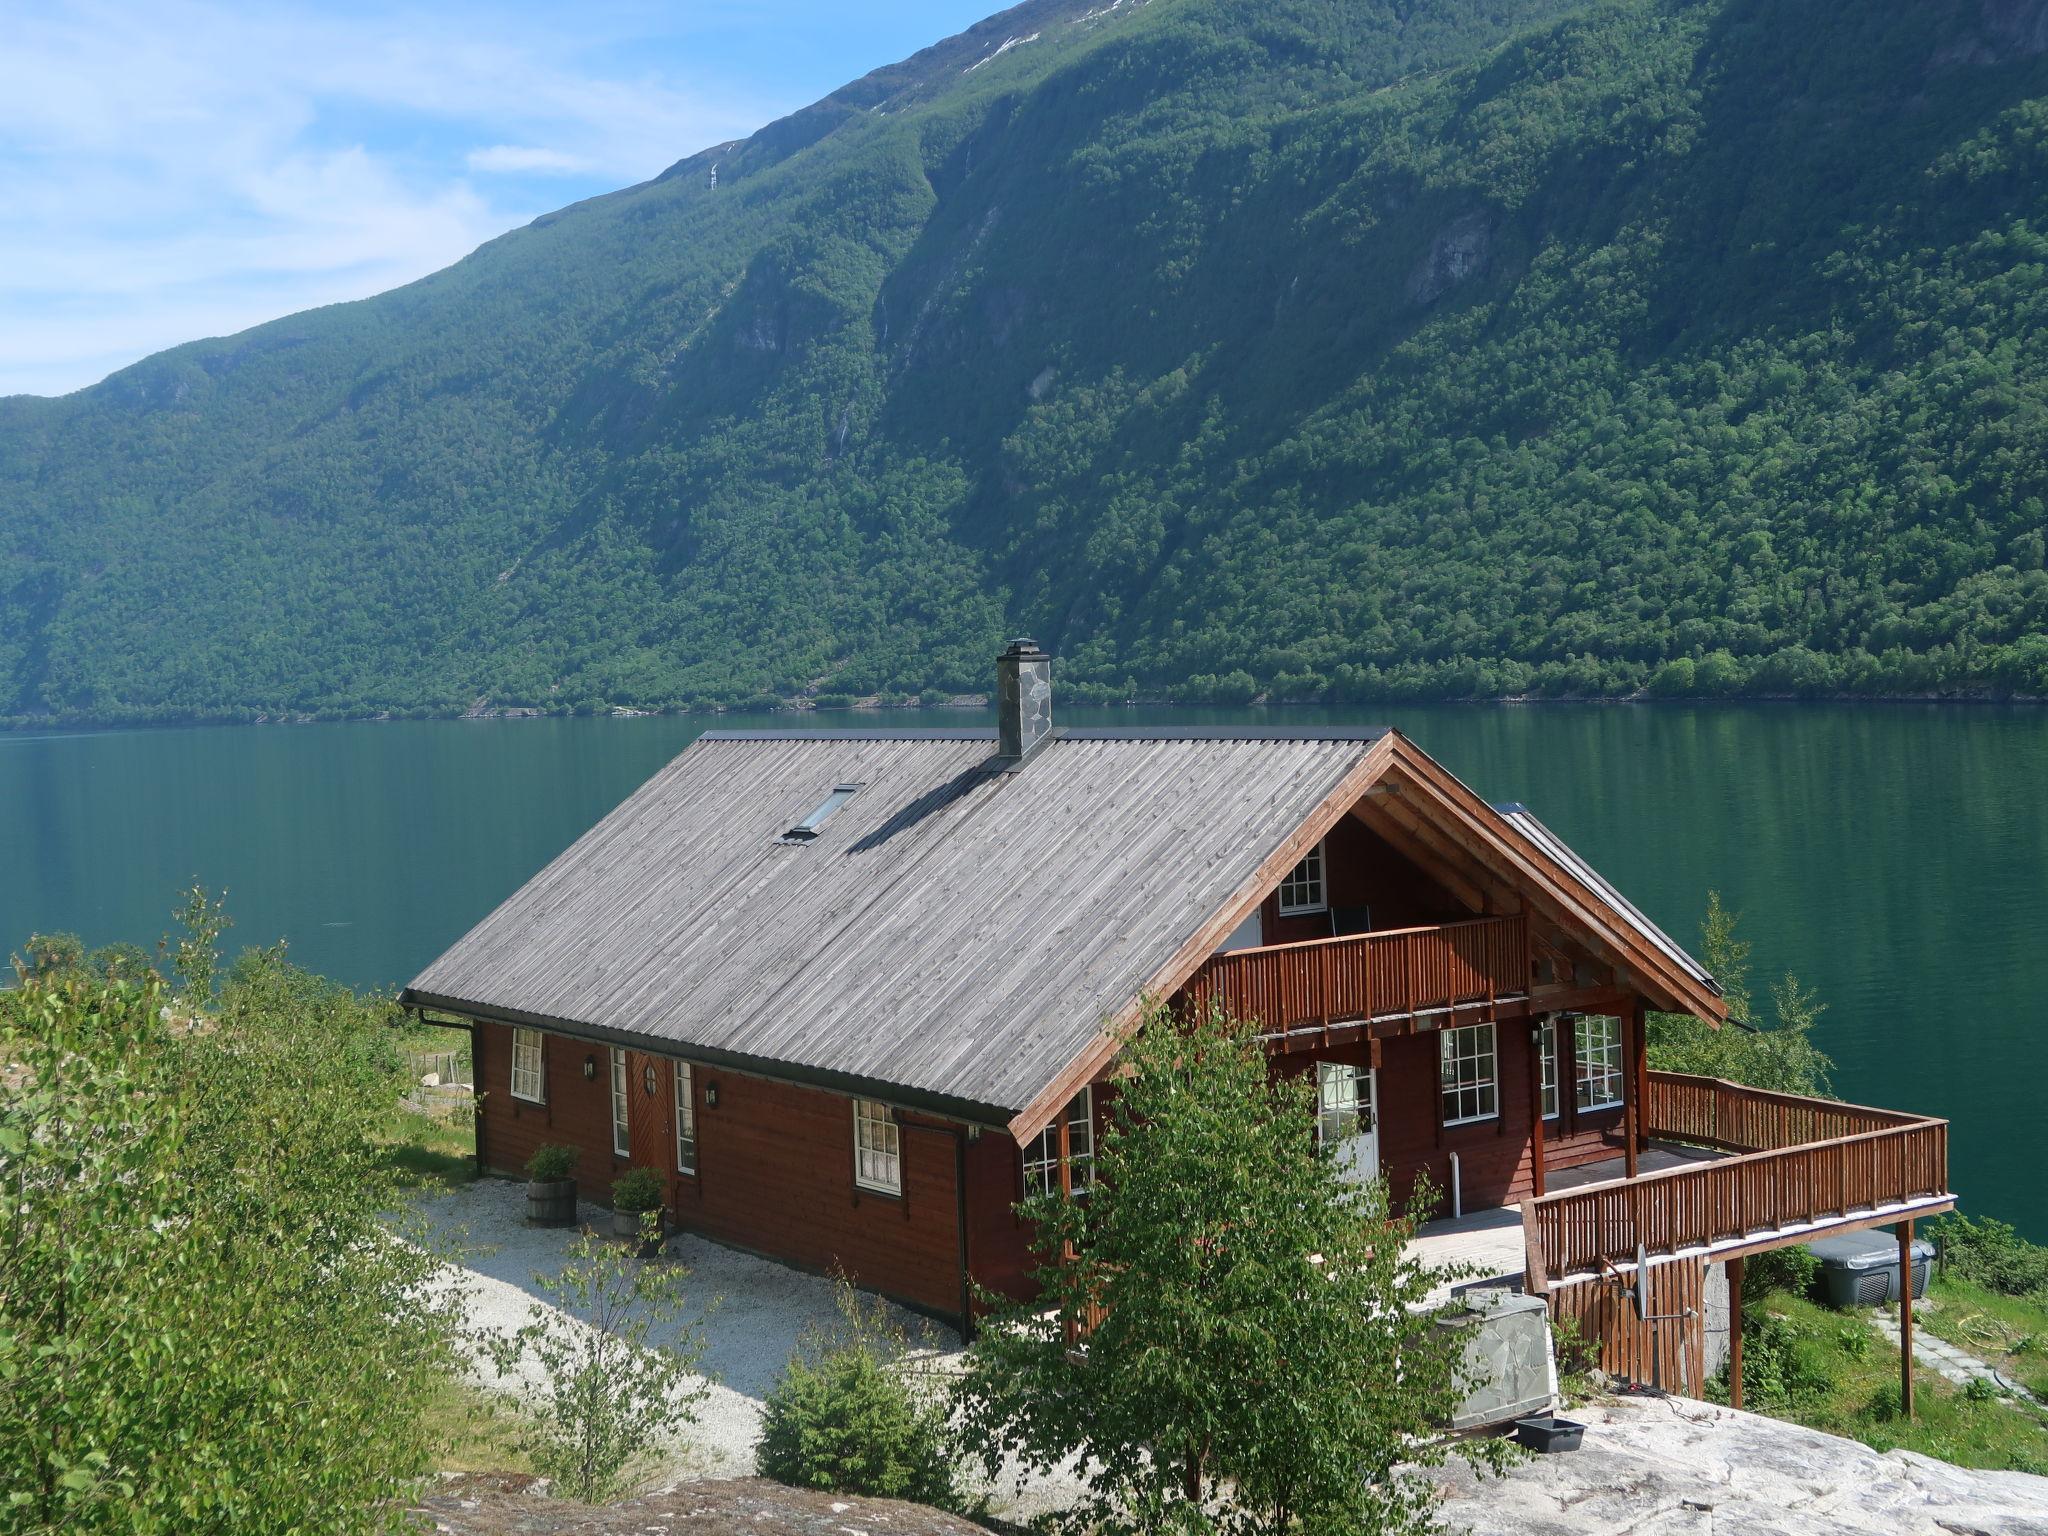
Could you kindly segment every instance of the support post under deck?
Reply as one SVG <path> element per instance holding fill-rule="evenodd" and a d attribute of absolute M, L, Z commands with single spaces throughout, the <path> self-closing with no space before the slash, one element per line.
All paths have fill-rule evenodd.
<path fill-rule="evenodd" d="M 1744 1258 L 1738 1255 L 1727 1260 L 1725 1269 L 1729 1300 L 1730 1351 L 1728 1360 L 1729 1378 L 1729 1405 L 1738 1410 L 1743 1409 L 1743 1336 L 1742 1289 L 1744 1274 Z"/>
<path fill-rule="evenodd" d="M 1899 1321 L 1901 1342 L 1901 1411 L 1909 1422 L 1914 1412 L 1913 1339 L 1913 1222 L 1908 1218 L 1897 1225 L 1901 1288 Z"/>
<path fill-rule="evenodd" d="M 1629 1179 L 1637 1178 L 1639 1170 L 1639 1133 L 1642 1117 L 1642 1108 L 1638 1069 L 1640 1054 L 1635 1030 L 1629 1017 L 1622 1018 L 1623 1080 L 1622 1084 L 1624 1104 L 1623 1125 L 1625 1176 Z"/>

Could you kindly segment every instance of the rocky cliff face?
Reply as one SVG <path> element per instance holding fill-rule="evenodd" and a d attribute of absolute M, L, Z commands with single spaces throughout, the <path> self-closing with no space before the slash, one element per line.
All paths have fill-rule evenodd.
<path fill-rule="evenodd" d="M 1936 50 L 1935 66 L 1955 65 L 1994 66 L 2021 62 L 2048 53 L 2048 0 L 1980 0 L 1977 16 L 1971 17 L 1966 7 L 1958 30 Z"/>

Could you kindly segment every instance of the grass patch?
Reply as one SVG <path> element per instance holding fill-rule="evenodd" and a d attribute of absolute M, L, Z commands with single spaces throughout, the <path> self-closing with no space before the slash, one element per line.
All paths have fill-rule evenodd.
<path fill-rule="evenodd" d="M 1784 1291 L 1771 1291 L 1745 1309 L 1745 1397 L 1752 1410 L 1860 1441 L 1878 1450 L 1908 1449 L 1965 1467 L 2048 1474 L 2048 1417 L 2012 1399 L 1964 1392 L 1923 1366 L 1915 1371 L 1916 1418 L 1908 1422 L 1899 1411 L 1899 1357 L 1871 1326 L 1866 1310 L 1838 1312 Z M 1965 1314 L 1939 1302 L 1915 1317 Z M 1726 1401 L 1725 1377 L 1713 1383 L 1716 1400 Z"/>
<path fill-rule="evenodd" d="M 2048 1296 L 2006 1296 L 1969 1280 L 1951 1275 L 1936 1280 L 1926 1301 L 1916 1309 L 1916 1321 L 1927 1331 L 1978 1357 L 2041 1397 L 2048 1397 Z"/>
<path fill-rule="evenodd" d="M 520 1447 L 517 1422 L 507 1406 L 491 1393 L 467 1381 L 448 1376 L 422 1406 L 422 1415 L 433 1441 L 435 1470 L 447 1472 L 532 1472 L 531 1460 Z"/>
<path fill-rule="evenodd" d="M 474 1181 L 476 1177 L 474 1127 L 471 1112 L 466 1107 L 432 1114 L 400 1105 L 393 1112 L 381 1138 L 386 1147 L 387 1162 L 409 1185 L 459 1187 Z"/>

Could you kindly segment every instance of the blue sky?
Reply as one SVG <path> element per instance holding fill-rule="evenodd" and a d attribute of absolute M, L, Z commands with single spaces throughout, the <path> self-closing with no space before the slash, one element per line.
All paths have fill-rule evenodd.
<path fill-rule="evenodd" d="M 302 308 L 376 293 L 448 264 L 487 239 L 563 203 L 650 177 L 679 158 L 752 129 L 1000 9 L 1003 0 L 688 0 L 679 3 L 453 4 L 111 3 L 0 0 L 0 393 L 66 393 L 169 344 L 229 332 Z"/>

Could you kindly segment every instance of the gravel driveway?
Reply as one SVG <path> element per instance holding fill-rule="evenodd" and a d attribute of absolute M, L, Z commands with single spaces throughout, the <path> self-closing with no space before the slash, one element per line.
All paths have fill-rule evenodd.
<path fill-rule="evenodd" d="M 703 1362 L 712 1382 L 690 1425 L 658 1471 L 664 1479 L 751 1476 L 764 1398 L 805 1331 L 830 1327 L 837 1319 L 832 1281 L 685 1234 L 670 1238 L 667 1251 L 691 1272 L 683 1285 L 686 1316 L 711 1309 L 702 1327 L 708 1346 Z M 535 1277 L 560 1273 L 576 1231 L 526 1226 L 524 1184 L 488 1177 L 457 1190 L 421 1199 L 418 1207 L 435 1239 L 458 1246 L 460 1264 L 448 1270 L 448 1283 L 464 1289 L 463 1307 L 472 1335 L 522 1326 L 533 1304 L 548 1302 Z M 1077 1491 L 1065 1478 L 1026 1481 L 1012 1471 L 994 1489 L 995 1508 L 1014 1520 L 1067 1504 Z M 958 1359 L 963 1345 L 954 1331 L 899 1308 L 897 1318 L 911 1338 L 929 1348 L 940 1367 Z M 610 1211 L 585 1203 L 578 1208 L 583 1222 L 608 1232 Z M 494 1391 L 507 1386 L 482 1364 L 476 1380 Z"/>

